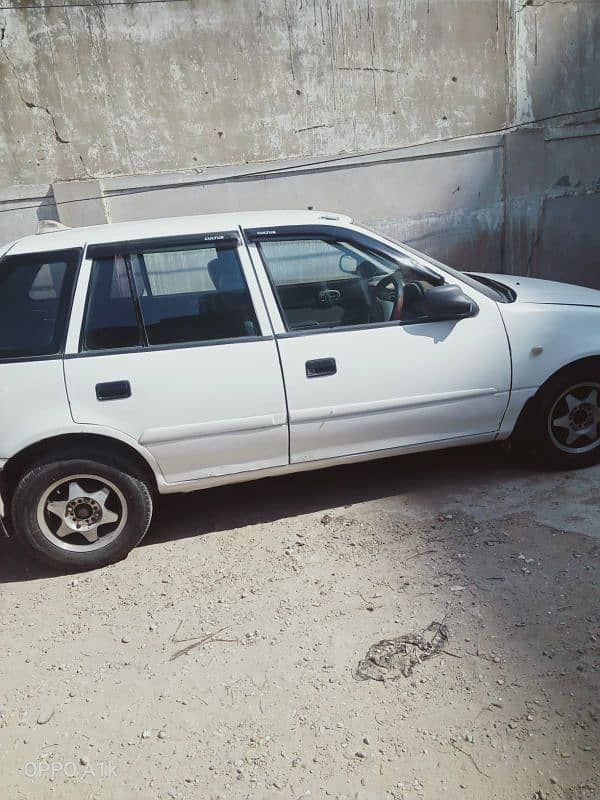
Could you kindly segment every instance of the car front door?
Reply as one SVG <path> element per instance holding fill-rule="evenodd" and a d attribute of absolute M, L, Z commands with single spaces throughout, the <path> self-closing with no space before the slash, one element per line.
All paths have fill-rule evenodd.
<path fill-rule="evenodd" d="M 510 356 L 506 334 L 495 302 L 478 293 L 473 315 L 462 319 L 433 320 L 423 314 L 425 293 L 444 281 L 439 272 L 428 270 L 410 255 L 354 229 L 325 225 L 246 230 L 250 252 L 270 303 L 284 375 L 290 422 L 290 459 L 294 463 L 465 439 L 494 438 L 507 405 L 510 388 Z"/>
<path fill-rule="evenodd" d="M 88 246 L 82 268 L 64 365 L 68 395 L 74 421 L 111 428 L 136 440 L 155 457 L 167 482 L 175 483 L 288 464 L 287 412 L 277 349 L 247 252 L 239 249 L 237 231 L 194 235 L 190 237 Z"/>

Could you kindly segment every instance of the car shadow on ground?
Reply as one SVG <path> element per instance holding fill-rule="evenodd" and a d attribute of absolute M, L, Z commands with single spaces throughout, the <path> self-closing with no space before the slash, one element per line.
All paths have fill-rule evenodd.
<path fill-rule="evenodd" d="M 405 494 L 426 496 L 435 493 L 443 495 L 469 487 L 487 488 L 503 478 L 507 479 L 530 472 L 498 447 L 480 446 L 396 457 L 292 474 L 284 476 L 222 487 L 186 495 L 173 495 L 162 497 L 152 526 L 142 545 L 150 545 L 160 542 L 239 528 L 327 510 L 385 498 L 400 497 Z"/>
<path fill-rule="evenodd" d="M 379 499 L 400 497 L 404 494 L 430 496 L 450 496 L 467 488 L 483 490 L 500 482 L 531 474 L 531 470 L 510 457 L 498 446 L 478 446 L 390 458 L 225 486 L 193 493 L 162 496 L 156 506 L 152 525 L 141 546 L 150 546 L 164 542 L 244 527 Z M 57 574 L 56 570 L 38 564 L 11 540 L 1 537 L 0 542 L 0 583 L 5 583 L 49 578 Z"/>

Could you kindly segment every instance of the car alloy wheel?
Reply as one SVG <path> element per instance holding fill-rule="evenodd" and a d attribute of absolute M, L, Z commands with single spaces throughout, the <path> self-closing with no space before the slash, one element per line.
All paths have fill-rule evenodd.
<path fill-rule="evenodd" d="M 124 495 L 116 485 L 105 478 L 90 474 L 75 474 L 54 482 L 42 493 L 37 506 L 37 520 L 40 530 L 51 543 L 61 549 L 76 552 L 97 550 L 105 547 L 119 536 L 126 524 L 128 516 L 128 508 Z"/>
<path fill-rule="evenodd" d="M 592 451 L 600 444 L 599 428 L 600 424 L 600 384 L 593 382 L 581 382 L 568 388 L 562 392 L 552 406 L 548 418 L 548 432 L 553 445 L 560 450 L 569 454 L 580 454 Z"/>

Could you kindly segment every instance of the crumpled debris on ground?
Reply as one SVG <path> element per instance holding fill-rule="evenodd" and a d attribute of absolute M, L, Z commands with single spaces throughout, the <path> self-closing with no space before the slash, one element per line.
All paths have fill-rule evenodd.
<path fill-rule="evenodd" d="M 371 646 L 364 657 L 351 672 L 355 680 L 366 680 L 387 681 L 412 675 L 414 667 L 422 663 L 426 660 L 442 652 L 448 639 L 448 627 L 443 623 L 432 621 L 429 626 L 420 633 L 411 633 L 390 639 L 384 639 Z"/>

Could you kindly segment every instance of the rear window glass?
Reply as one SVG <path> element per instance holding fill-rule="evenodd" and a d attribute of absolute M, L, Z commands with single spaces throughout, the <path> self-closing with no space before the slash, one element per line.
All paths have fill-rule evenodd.
<path fill-rule="evenodd" d="M 89 292 L 89 302 L 84 335 L 84 348 L 88 350 L 100 350 L 141 346 L 143 341 L 124 257 L 119 255 L 94 261 Z"/>
<path fill-rule="evenodd" d="M 31 357 L 56 354 L 61 351 L 64 344 L 70 302 L 80 251 L 76 249 L 66 251 L 5 257 L 0 263 L 0 359 Z"/>
<path fill-rule="evenodd" d="M 140 306 L 149 345 L 188 343 L 224 339 L 240 339 L 259 335 L 259 328 L 251 298 L 235 247 L 191 247 L 187 248 L 138 253 L 137 258 L 144 281 L 141 287 L 135 269 L 134 278 L 140 298 Z"/>
<path fill-rule="evenodd" d="M 83 347 L 88 350 L 101 350 L 134 347 L 200 343 L 216 340 L 242 339 L 261 335 L 250 294 L 235 247 L 220 246 L 216 247 L 202 244 L 160 249 L 151 249 L 112 255 L 94 260 L 84 334 Z"/>

